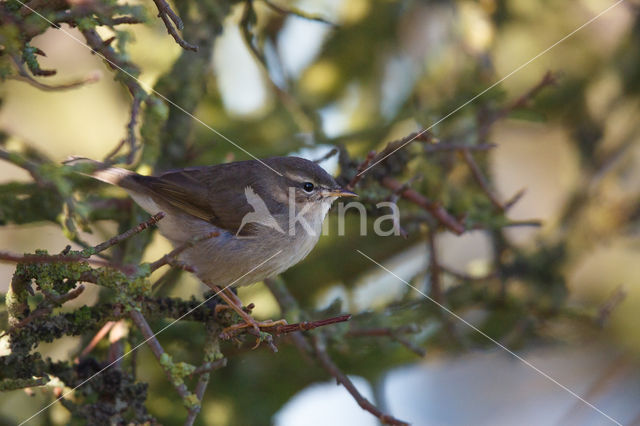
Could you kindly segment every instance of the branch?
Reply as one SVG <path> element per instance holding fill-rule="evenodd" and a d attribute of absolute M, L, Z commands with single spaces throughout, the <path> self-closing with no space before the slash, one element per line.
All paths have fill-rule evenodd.
<path fill-rule="evenodd" d="M 456 219 L 452 216 L 440 205 L 431 201 L 421 194 L 410 188 L 402 189 L 402 184 L 393 178 L 388 176 L 384 176 L 381 181 L 382 185 L 395 192 L 398 191 L 399 195 L 411 202 L 421 207 L 427 211 L 439 221 L 444 226 L 453 232 L 457 235 L 461 235 L 465 231 L 465 227 Z"/>
<path fill-rule="evenodd" d="M 357 184 L 364 176 L 363 172 L 365 171 L 370 163 L 374 158 L 376 156 L 376 152 L 372 150 L 367 155 L 363 162 L 358 166 L 356 174 L 347 185 L 346 188 L 348 190 L 353 190 Z"/>
<path fill-rule="evenodd" d="M 131 237 L 132 236 L 141 232 L 153 225 L 166 216 L 164 212 L 159 212 L 146 221 L 141 223 L 135 227 L 104 242 L 88 250 L 83 250 L 83 255 L 89 256 L 103 251 Z"/>
<path fill-rule="evenodd" d="M 87 84 L 95 83 L 99 81 L 101 77 L 100 72 L 92 72 L 83 78 L 64 83 L 54 85 L 43 83 L 33 78 L 27 71 L 20 60 L 11 55 L 11 58 L 16 68 L 18 75 L 12 77 L 13 79 L 25 82 L 38 89 L 45 91 L 59 91 L 68 90 L 83 86 Z"/>
<path fill-rule="evenodd" d="M 401 336 L 402 334 L 417 333 L 419 330 L 415 323 L 410 325 L 393 328 L 356 329 L 349 330 L 346 334 L 346 336 L 353 337 L 387 337 L 401 344 L 419 356 L 422 357 L 426 356 L 426 350 L 415 345 L 408 340 Z"/>
<path fill-rule="evenodd" d="M 165 25 L 169 34 L 173 37 L 177 44 L 181 46 L 183 49 L 198 52 L 198 46 L 187 42 L 178 34 L 177 30 L 182 30 L 184 27 L 183 23 L 179 16 L 174 12 L 165 0 L 153 0 L 159 12 L 157 16 L 161 18 Z"/>
<path fill-rule="evenodd" d="M 308 322 L 306 321 L 293 324 L 282 325 L 278 324 L 273 326 L 269 326 L 261 327 L 261 330 L 277 336 L 291 333 L 299 331 L 306 331 L 325 326 L 350 320 L 352 316 L 350 314 L 346 314 L 331 318 Z"/>
<path fill-rule="evenodd" d="M 610 317 L 613 312 L 624 300 L 627 296 L 628 293 L 624 286 L 620 285 L 615 290 L 613 293 L 598 310 L 598 313 L 596 321 L 599 326 L 603 327 Z"/>
<path fill-rule="evenodd" d="M 383 424 L 402 426 L 407 426 L 408 423 L 397 419 L 381 411 L 376 407 L 359 392 L 353 383 L 335 364 L 327 353 L 323 343 L 315 335 L 312 340 L 316 356 L 320 364 L 329 374 L 335 378 L 338 383 L 343 385 L 356 401 L 360 407 L 376 416 Z"/>
<path fill-rule="evenodd" d="M 143 315 L 135 309 L 130 310 L 130 316 L 135 325 L 138 327 L 144 337 L 147 344 L 163 369 L 169 381 L 174 387 L 182 399 L 189 412 L 193 410 L 193 395 L 182 381 L 177 379 L 172 372 L 171 369 L 166 366 L 165 358 L 168 356 L 160 344 Z"/>
<path fill-rule="evenodd" d="M 522 95 L 509 104 L 490 116 L 477 130 L 478 137 L 479 141 L 485 138 L 494 123 L 505 118 L 515 110 L 524 107 L 545 87 L 555 85 L 558 79 L 556 75 L 552 71 L 547 71 L 538 83 Z"/>
<path fill-rule="evenodd" d="M 270 0 L 263 0 L 266 5 L 273 10 L 279 13 L 283 14 L 294 15 L 302 18 L 308 20 L 323 23 L 329 25 L 333 27 L 337 27 L 337 25 L 317 15 L 311 14 L 303 11 L 294 7 L 289 6 L 285 8 L 285 7 L 275 4 Z"/>
<path fill-rule="evenodd" d="M 313 336 L 311 345 L 301 332 L 297 331 L 289 335 L 303 356 L 315 355 L 315 360 L 332 376 L 347 389 L 361 407 L 374 415 L 384 423 L 394 425 L 407 425 L 407 423 L 396 419 L 391 416 L 386 414 L 379 410 L 365 398 L 360 394 L 351 381 L 333 362 L 326 351 L 323 342 L 322 344 L 317 336 Z M 284 314 L 288 312 L 299 312 L 298 304 L 281 280 L 267 279 L 265 283 L 271 291 Z"/>
<path fill-rule="evenodd" d="M 497 196 L 493 192 L 490 187 L 480 168 L 476 162 L 468 149 L 465 148 L 460 150 L 460 151 L 465 162 L 469 168 L 474 178 L 479 185 L 482 190 L 494 206 L 494 207 L 500 211 L 505 211 L 505 206 L 499 201 Z"/>
<path fill-rule="evenodd" d="M 137 122 L 141 104 L 144 98 L 137 93 L 133 95 L 133 99 L 131 107 L 130 117 L 127 126 L 127 137 L 121 140 L 119 144 L 105 157 L 105 162 L 110 162 L 125 144 L 129 145 L 129 152 L 126 159 L 127 164 L 132 164 L 137 151 L 135 129 Z"/>

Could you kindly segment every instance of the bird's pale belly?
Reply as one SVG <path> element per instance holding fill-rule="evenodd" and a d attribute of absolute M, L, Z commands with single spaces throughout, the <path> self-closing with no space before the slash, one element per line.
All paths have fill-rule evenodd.
<path fill-rule="evenodd" d="M 221 286 L 233 285 L 238 286 L 251 284 L 279 274 L 304 259 L 317 243 L 321 230 L 321 221 L 310 222 L 316 231 L 314 236 L 298 228 L 294 236 L 267 227 L 260 227 L 256 235 L 246 236 L 237 236 L 203 221 L 190 221 L 191 226 L 185 229 L 186 222 L 170 215 L 168 218 L 158 223 L 161 233 L 177 247 L 196 235 L 205 235 L 217 231 L 219 235 L 199 243 L 195 246 L 184 251 L 181 257 L 183 261 L 196 269 L 196 275 L 206 283 Z M 177 220 L 182 226 L 172 222 Z"/>

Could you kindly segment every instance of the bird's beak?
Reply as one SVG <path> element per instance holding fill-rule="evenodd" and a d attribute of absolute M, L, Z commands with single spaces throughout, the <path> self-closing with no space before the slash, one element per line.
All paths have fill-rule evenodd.
<path fill-rule="evenodd" d="M 336 197 L 355 197 L 359 196 L 355 193 L 341 188 L 336 188 L 332 189 L 323 191 L 323 195 L 325 196 Z"/>

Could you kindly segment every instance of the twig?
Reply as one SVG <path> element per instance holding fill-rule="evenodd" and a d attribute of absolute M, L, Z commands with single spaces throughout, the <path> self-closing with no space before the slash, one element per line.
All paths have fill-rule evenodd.
<path fill-rule="evenodd" d="M 339 153 L 339 150 L 336 148 L 332 148 L 328 153 L 321 157 L 315 160 L 313 160 L 315 164 L 316 163 L 321 163 L 329 159 Z"/>
<path fill-rule="evenodd" d="M 363 167 L 359 167 L 359 171 L 357 172 L 357 176 L 362 176 L 370 169 L 382 162 L 397 151 L 416 141 L 432 142 L 434 139 L 433 135 L 425 129 L 419 132 L 412 133 L 398 140 L 390 142 L 385 146 L 385 148 L 376 155 Z M 368 163 L 372 163 L 370 167 Z"/>
<path fill-rule="evenodd" d="M 543 224 L 542 220 L 532 219 L 530 220 L 516 220 L 510 221 L 503 225 L 503 227 L 541 227 Z"/>
<path fill-rule="evenodd" d="M 126 323 L 124 320 L 120 320 L 112 327 L 109 333 L 109 342 L 108 361 L 115 369 L 121 369 L 121 361 L 124 355 L 124 340 L 128 333 L 128 328 Z"/>
<path fill-rule="evenodd" d="M 51 186 L 51 184 L 47 182 L 43 181 L 41 174 L 40 176 L 39 164 L 15 154 L 0 147 L 0 158 L 17 166 L 27 171 L 38 185 L 42 187 Z"/>
<path fill-rule="evenodd" d="M 621 285 L 616 288 L 611 296 L 607 299 L 603 305 L 599 308 L 597 317 L 596 322 L 601 328 L 608 320 L 615 309 L 623 302 L 626 297 L 628 293 L 624 286 Z"/>
<path fill-rule="evenodd" d="M 499 201 L 497 197 L 493 192 L 478 165 L 472 155 L 468 149 L 465 148 L 460 150 L 460 151 L 465 162 L 469 168 L 474 178 L 482 190 L 494 206 L 494 207 L 500 211 L 505 211 L 505 206 Z"/>
<path fill-rule="evenodd" d="M 29 324 L 32 321 L 36 319 L 47 315 L 52 312 L 52 307 L 43 307 L 34 310 L 33 312 L 23 319 L 13 325 L 9 328 L 7 332 L 3 332 L 0 336 L 1 337 L 6 334 L 10 334 L 14 331 L 18 329 L 22 328 Z"/>
<path fill-rule="evenodd" d="M 182 21 L 178 15 L 174 12 L 165 0 L 153 0 L 159 12 L 157 16 L 162 19 L 169 34 L 173 37 L 177 44 L 181 46 L 183 49 L 198 52 L 198 46 L 187 42 L 178 34 L 177 30 L 182 30 L 184 26 Z"/>
<path fill-rule="evenodd" d="M 103 326 L 94 336 L 87 346 L 84 348 L 80 354 L 80 357 L 83 357 L 89 354 L 95 347 L 109 332 L 116 322 L 114 321 L 107 321 Z"/>
<path fill-rule="evenodd" d="M 121 140 L 117 146 L 105 157 L 105 162 L 110 162 L 126 143 L 129 147 L 129 152 L 126 160 L 127 164 L 132 164 L 137 151 L 135 130 L 142 101 L 144 97 L 137 93 L 133 94 L 133 100 L 131 106 L 130 117 L 126 127 L 127 131 L 127 137 Z"/>
<path fill-rule="evenodd" d="M 85 287 L 82 284 L 74 289 L 63 295 L 56 295 L 49 291 L 42 289 L 40 291 L 45 295 L 46 299 L 59 306 L 70 300 L 71 300 L 77 297 L 84 291 Z"/>
<path fill-rule="evenodd" d="M 609 363 L 602 373 L 582 395 L 587 400 L 592 401 L 604 397 L 604 393 L 611 389 L 616 384 L 618 384 L 635 371 L 634 365 L 629 357 L 623 354 L 616 357 Z M 584 419 L 580 415 L 585 415 L 584 406 L 580 401 L 576 403 L 563 415 L 558 424 L 585 424 Z M 638 424 L 636 422 L 624 423 L 632 425 Z"/>
<path fill-rule="evenodd" d="M 308 322 L 306 321 L 293 324 L 268 326 L 261 327 L 261 330 L 277 336 L 292 333 L 298 331 L 306 331 L 325 326 L 350 320 L 352 316 L 350 314 L 346 314 L 326 319 Z"/>
<path fill-rule="evenodd" d="M 63 255 L 59 254 L 55 255 L 41 254 L 28 254 L 22 255 L 10 252 L 0 251 L 0 262 L 5 261 L 5 262 L 31 264 L 38 263 L 56 263 L 60 262 L 65 263 L 88 262 L 95 265 L 107 267 L 115 269 L 125 273 L 130 273 L 131 271 L 129 267 L 115 265 L 103 260 L 95 259 L 89 259 L 85 256 L 81 255 Z"/>
<path fill-rule="evenodd" d="M 200 375 L 206 373 L 225 367 L 227 364 L 227 358 L 223 358 L 213 362 L 208 362 L 203 364 L 195 369 L 189 376 Z"/>
<path fill-rule="evenodd" d="M 494 123 L 507 117 L 512 112 L 517 109 L 525 107 L 541 90 L 548 86 L 555 85 L 557 82 L 557 75 L 550 71 L 547 71 L 539 82 L 525 93 L 506 106 L 490 116 L 477 130 L 478 140 L 481 140 L 485 138 Z"/>
<path fill-rule="evenodd" d="M 16 57 L 11 56 L 13 62 L 19 75 L 12 77 L 13 79 L 25 82 L 38 89 L 45 91 L 59 91 L 68 90 L 83 86 L 87 84 L 95 83 L 99 81 L 101 76 L 98 72 L 91 73 L 83 78 L 64 83 L 54 85 L 43 83 L 33 78 L 27 71 L 21 62 Z"/>
<path fill-rule="evenodd" d="M 382 412 L 361 395 L 347 376 L 342 373 L 338 367 L 334 364 L 317 336 L 313 336 L 312 344 L 311 345 L 301 332 L 297 331 L 289 335 L 292 341 L 303 356 L 315 355 L 316 359 L 325 370 L 347 389 L 361 407 L 374 415 L 384 423 L 395 425 L 407 425 L 407 423 L 398 420 Z M 297 302 L 289 292 L 283 282 L 268 278 L 265 282 L 277 301 L 283 313 L 299 311 Z"/>
<path fill-rule="evenodd" d="M 187 389 L 186 385 L 175 380 L 170 370 L 164 367 L 162 363 L 162 359 L 165 352 L 150 327 L 143 315 L 135 309 L 131 309 L 130 314 L 131 319 L 141 332 L 152 352 L 162 367 L 169 381 L 174 387 L 184 402 L 187 407 L 190 406 L 186 403 L 190 400 L 192 393 Z M 187 408 L 190 411 L 194 408 Z"/>
<path fill-rule="evenodd" d="M 438 254 L 435 239 L 434 229 L 430 228 L 428 232 L 427 241 L 429 249 L 429 266 L 430 292 L 432 299 L 440 306 L 444 306 L 445 302 L 441 279 L 441 267 L 438 258 Z M 455 342 L 464 345 L 456 331 L 455 325 L 452 321 L 450 316 L 440 309 L 437 313 L 446 331 L 451 339 Z"/>
<path fill-rule="evenodd" d="M 440 142 L 438 143 L 429 143 L 424 145 L 423 149 L 425 153 L 445 152 L 462 150 L 475 151 L 487 151 L 492 149 L 496 147 L 496 144 L 479 144 L 473 145 L 450 143 Z"/>
<path fill-rule="evenodd" d="M 365 158 L 362 163 L 358 166 L 356 174 L 347 185 L 346 188 L 348 190 L 353 190 L 357 184 L 364 176 L 362 173 L 367 168 L 370 163 L 376 156 L 376 151 L 370 151 Z"/>
<path fill-rule="evenodd" d="M 507 200 L 504 204 L 504 209 L 507 210 L 511 209 L 525 194 L 526 192 L 526 188 L 519 190 L 511 199 Z"/>
<path fill-rule="evenodd" d="M 314 21 L 326 24 L 337 28 L 337 25 L 319 16 L 308 13 L 296 8 L 289 6 L 286 8 L 282 6 L 274 4 L 271 0 L 262 0 L 268 7 L 277 12 L 283 14 L 288 14 L 297 16 L 307 20 Z"/>
<path fill-rule="evenodd" d="M 308 117 L 308 111 L 302 107 L 292 94 L 275 83 L 264 55 L 260 50 L 254 41 L 256 37 L 253 32 L 253 27 L 255 26 L 256 14 L 252 0 L 247 0 L 245 4 L 240 22 L 241 33 L 242 37 L 250 52 L 261 66 L 263 72 L 270 87 L 278 97 L 280 101 L 290 113 L 293 119 L 301 130 L 308 132 L 318 128 L 317 121 L 312 117 Z M 281 72 L 283 66 L 280 64 Z"/>
<path fill-rule="evenodd" d="M 214 322 L 207 322 L 205 326 L 206 338 L 203 350 L 205 363 L 194 370 L 193 374 L 199 374 L 198 380 L 194 390 L 198 403 L 192 406 L 193 407 L 189 412 L 184 424 L 186 426 L 192 426 L 202 407 L 202 402 L 209 380 L 211 371 L 226 366 L 227 362 L 227 358 L 220 358 L 222 355 L 220 351 L 220 344 L 218 336 L 220 333 L 220 326 Z"/>
<path fill-rule="evenodd" d="M 427 239 L 429 250 L 429 272 L 430 294 L 434 301 L 439 305 L 443 304 L 442 295 L 442 289 L 440 277 L 440 271 L 441 271 L 438 259 L 435 241 L 434 230 L 430 228 Z"/>
<path fill-rule="evenodd" d="M 399 194 L 407 200 L 421 207 L 427 211 L 439 221 L 443 225 L 457 235 L 461 235 L 465 231 L 465 227 L 452 216 L 441 206 L 431 201 L 421 194 L 410 188 L 402 189 L 402 184 L 393 178 L 388 176 L 384 176 L 381 181 L 382 185 L 393 191 L 400 191 Z"/>
<path fill-rule="evenodd" d="M 141 232 L 153 225 L 166 216 L 164 212 L 159 212 L 146 221 L 141 223 L 135 227 L 104 242 L 86 251 L 88 255 L 92 255 L 103 251 L 131 237 L 132 236 Z"/>
<path fill-rule="evenodd" d="M 423 358 L 426 354 L 426 350 L 415 345 L 408 340 L 400 336 L 403 334 L 415 333 L 419 331 L 415 325 L 410 325 L 394 328 L 357 329 L 349 330 L 346 334 L 346 336 L 353 337 L 387 337 L 401 344 L 419 356 Z"/>
<path fill-rule="evenodd" d="M 408 423 L 397 419 L 381 411 L 375 406 L 359 392 L 351 380 L 337 367 L 328 354 L 323 343 L 316 335 L 312 339 L 316 356 L 320 364 L 329 374 L 335 378 L 338 383 L 343 385 L 356 401 L 360 407 L 376 416 L 383 424 L 402 426 L 408 425 Z"/>

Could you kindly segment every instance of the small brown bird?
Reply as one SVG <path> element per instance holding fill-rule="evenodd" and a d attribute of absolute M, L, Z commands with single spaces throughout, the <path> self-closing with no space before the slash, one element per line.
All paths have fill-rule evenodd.
<path fill-rule="evenodd" d="M 128 170 L 108 166 L 102 163 L 84 158 L 72 158 L 64 163 L 69 165 L 88 164 L 94 178 L 124 188 L 139 205 L 151 215 L 163 211 L 167 216 L 158 223 L 160 232 L 176 246 L 183 245 L 196 237 L 218 232 L 218 236 L 203 241 L 183 252 L 180 258 L 195 269 L 198 277 L 211 287 L 242 286 L 277 275 L 305 258 L 318 241 L 324 219 L 332 203 L 340 196 L 354 197 L 355 193 L 342 189 L 326 171 L 315 163 L 298 157 L 276 157 L 263 160 L 251 160 L 171 171 L 156 177 L 140 175 Z"/>

